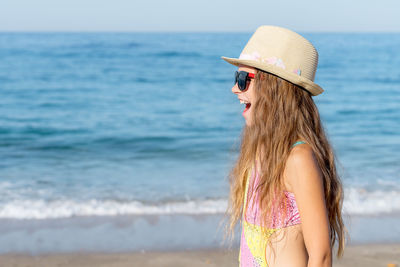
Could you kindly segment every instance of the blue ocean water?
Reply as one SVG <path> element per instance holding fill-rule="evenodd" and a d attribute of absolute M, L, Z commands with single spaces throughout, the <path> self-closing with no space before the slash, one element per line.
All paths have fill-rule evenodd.
<path fill-rule="evenodd" d="M 228 188 L 227 175 L 237 154 L 240 133 L 244 123 L 241 113 L 243 107 L 230 91 L 235 68 L 219 58 L 223 55 L 237 57 L 251 33 L 0 33 L 0 219 L 45 219 L 95 215 L 194 214 L 221 213 L 225 211 Z M 316 80 L 326 91 L 314 99 L 318 106 L 327 132 L 340 163 L 339 167 L 345 187 L 345 200 L 344 211 L 349 214 L 392 214 L 400 212 L 400 34 L 375 34 L 303 33 L 316 46 L 320 56 Z"/>

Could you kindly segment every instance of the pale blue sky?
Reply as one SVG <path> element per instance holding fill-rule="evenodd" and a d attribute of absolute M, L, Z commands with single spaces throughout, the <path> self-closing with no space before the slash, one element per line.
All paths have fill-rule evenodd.
<path fill-rule="evenodd" d="M 297 1 L 277 0 L 273 1 L 250 0 L 246 1 L 228 0 L 133 0 L 0 0 L 0 31 L 232 31 L 251 32 L 261 24 L 272 24 L 290 28 L 294 30 L 312 32 L 317 31 L 366 32 L 400 32 L 400 0 L 336 0 L 332 1 L 320 0 L 307 0 Z"/>

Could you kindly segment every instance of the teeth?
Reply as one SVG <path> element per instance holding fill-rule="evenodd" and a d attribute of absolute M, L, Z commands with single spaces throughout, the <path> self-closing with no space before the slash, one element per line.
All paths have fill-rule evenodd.
<path fill-rule="evenodd" d="M 248 104 L 249 102 L 242 100 L 240 100 L 240 104 Z"/>

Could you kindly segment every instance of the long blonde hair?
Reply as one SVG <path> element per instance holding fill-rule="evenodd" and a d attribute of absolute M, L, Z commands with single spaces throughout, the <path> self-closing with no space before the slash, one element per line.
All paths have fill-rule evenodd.
<path fill-rule="evenodd" d="M 332 249 L 337 240 L 338 244 L 337 258 L 343 257 L 345 242 L 345 229 L 341 212 L 344 194 L 340 178 L 337 173 L 335 162 L 335 154 L 326 137 L 319 113 L 310 93 L 300 87 L 272 74 L 258 70 L 254 79 L 255 101 L 251 104 L 253 122 L 251 126 L 245 126 L 242 131 L 240 149 L 238 158 L 229 175 L 230 193 L 227 211 L 229 222 L 226 229 L 233 239 L 235 227 L 242 217 L 246 180 L 256 161 L 256 155 L 261 155 L 257 159 L 260 163 L 260 177 L 257 189 L 260 196 L 257 203 L 262 211 L 262 221 L 268 226 L 271 219 L 270 213 L 266 212 L 287 205 L 284 194 L 283 172 L 292 146 L 300 138 L 311 146 L 322 174 L 325 198 L 330 228 L 330 241 Z M 285 219 L 287 215 L 284 207 L 281 219 Z"/>

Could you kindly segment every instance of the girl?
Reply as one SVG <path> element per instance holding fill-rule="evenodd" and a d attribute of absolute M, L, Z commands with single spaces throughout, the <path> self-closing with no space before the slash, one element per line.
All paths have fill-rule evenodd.
<path fill-rule="evenodd" d="M 230 196 L 228 210 L 230 217 L 230 231 L 233 235 L 235 225 L 240 219 L 242 227 L 239 257 L 240 266 L 278 266 L 313 267 L 332 266 L 332 248 L 337 240 L 338 245 L 337 258 L 343 255 L 345 243 L 345 228 L 341 214 L 343 195 L 342 185 L 336 170 L 334 153 L 325 135 L 318 111 L 312 97 L 322 93 L 323 89 L 313 82 L 318 62 L 318 53 L 310 42 L 293 31 L 275 26 L 260 26 L 250 39 L 238 59 L 222 57 L 226 61 L 239 67 L 235 75 L 235 82 L 232 91 L 245 106 L 243 113 L 246 123 L 243 130 L 239 157 L 230 174 Z"/>

